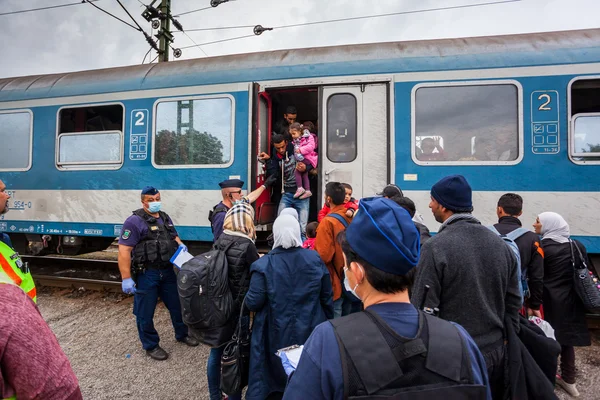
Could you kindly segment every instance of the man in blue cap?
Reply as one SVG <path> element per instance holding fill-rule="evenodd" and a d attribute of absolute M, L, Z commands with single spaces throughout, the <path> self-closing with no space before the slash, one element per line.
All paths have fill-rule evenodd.
<path fill-rule="evenodd" d="M 466 179 L 460 175 L 452 175 L 442 179 L 432 187 L 430 207 L 435 218 L 441 225 L 437 234 L 424 244 L 411 297 L 413 304 L 439 309 L 439 317 L 462 325 L 473 338 L 481 351 L 486 362 L 493 399 L 502 399 L 504 390 L 505 354 L 504 321 L 508 318 L 518 327 L 518 314 L 521 304 L 518 275 L 519 271 L 518 261 L 503 239 L 481 224 L 473 215 L 472 190 Z M 427 284 L 430 288 L 425 296 L 424 288 Z"/>
<path fill-rule="evenodd" d="M 159 336 L 153 324 L 153 318 L 159 295 L 169 311 L 175 332 L 176 340 L 190 346 L 197 346 L 199 342 L 188 335 L 188 329 L 182 319 L 176 276 L 170 260 L 180 246 L 187 251 L 187 248 L 180 239 L 171 219 L 165 212 L 161 211 L 161 196 L 159 191 L 151 186 L 146 186 L 141 193 L 142 208 L 137 210 L 124 222 L 119 242 L 118 264 L 122 279 L 122 288 L 125 293 L 134 295 L 134 303 L 133 312 L 136 316 L 136 321 L 140 340 L 147 355 L 157 360 L 166 360 L 169 354 L 159 346 Z M 132 270 L 134 274 L 135 282 L 132 276 Z"/>
<path fill-rule="evenodd" d="M 344 282 L 345 288 L 363 301 L 365 311 L 329 321 L 318 326 L 305 344 L 299 363 L 285 392 L 284 399 L 343 399 L 358 396 L 365 398 L 378 395 L 404 399 L 427 390 L 429 400 L 440 399 L 465 398 L 490 399 L 484 361 L 476 345 L 463 328 L 419 311 L 410 303 L 408 291 L 411 286 L 412 272 L 419 259 L 419 234 L 408 212 L 392 201 L 384 198 L 363 198 L 352 223 L 338 238 L 342 248 L 346 265 Z M 284 360 L 285 372 L 290 372 L 289 362 Z"/>
<path fill-rule="evenodd" d="M 223 225 L 226 213 L 236 202 L 245 202 L 252 205 L 261 195 L 264 191 L 276 181 L 275 177 L 271 176 L 257 189 L 245 196 L 242 195 L 242 189 L 244 182 L 239 179 L 230 179 L 220 182 L 219 185 L 221 189 L 222 201 L 215 206 L 209 213 L 209 220 L 211 224 L 211 228 L 213 233 L 213 242 L 215 242 L 223 232 Z"/>

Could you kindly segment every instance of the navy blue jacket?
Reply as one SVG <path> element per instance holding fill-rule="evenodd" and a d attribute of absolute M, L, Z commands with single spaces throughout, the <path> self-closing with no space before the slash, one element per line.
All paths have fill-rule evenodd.
<path fill-rule="evenodd" d="M 339 348 L 332 325 L 326 322 L 317 327 L 305 345 L 298 367 L 292 376 L 283 400 L 301 400 L 305 399 L 318 400 L 343 400 L 344 385 Z M 378 314 L 397 334 L 409 338 L 414 338 L 418 334 L 419 318 L 418 313 L 415 307 L 408 303 L 383 303 L 370 306 L 369 310 Z M 488 392 L 485 400 L 491 400 L 485 361 L 479 350 L 472 339 L 462 327 L 456 324 L 468 350 L 475 384 L 488 385 Z M 364 348 L 368 348 L 367 342 Z"/>
<path fill-rule="evenodd" d="M 279 247 L 252 264 L 250 286 L 246 298 L 246 304 L 249 309 L 256 312 L 252 334 L 251 345 L 249 385 L 246 396 L 248 400 L 256 399 L 264 400 L 271 392 L 283 392 L 286 386 L 287 376 L 282 366 L 280 358 L 275 354 L 277 350 L 296 344 L 303 345 L 315 327 L 333 316 L 332 288 L 328 270 L 316 251 L 299 248 L 284 249 Z"/>

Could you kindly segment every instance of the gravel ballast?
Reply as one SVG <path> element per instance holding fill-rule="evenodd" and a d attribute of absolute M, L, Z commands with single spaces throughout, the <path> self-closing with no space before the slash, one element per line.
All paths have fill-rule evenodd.
<path fill-rule="evenodd" d="M 176 341 L 168 312 L 162 303 L 158 304 L 154 321 L 161 338 L 160 345 L 171 355 L 167 361 L 156 361 L 149 358 L 142 349 L 138 338 L 132 307 L 133 298 L 123 295 L 40 288 L 38 296 L 39 309 L 57 337 L 77 376 L 85 399 L 208 399 L 206 364 L 209 350 L 207 346 L 189 347 Z M 577 383 L 582 399 L 600 399 L 600 333 L 594 331 L 592 347 L 576 349 Z M 561 400 L 572 398 L 558 387 L 555 391 Z"/>
<path fill-rule="evenodd" d="M 161 339 L 160 344 L 169 354 L 169 359 L 157 362 L 146 355 L 138 339 L 135 318 L 132 312 L 132 297 L 94 292 L 78 292 L 43 289 L 38 296 L 39 309 L 54 332 L 71 363 L 73 369 L 78 378 L 84 399 L 208 399 L 206 365 L 209 348 L 204 346 L 191 347 L 176 341 L 168 312 L 161 302 L 157 307 L 154 322 Z"/>

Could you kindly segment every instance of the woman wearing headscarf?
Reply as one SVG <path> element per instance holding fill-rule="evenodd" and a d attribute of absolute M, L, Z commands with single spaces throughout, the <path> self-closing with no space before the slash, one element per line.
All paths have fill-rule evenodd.
<path fill-rule="evenodd" d="M 255 314 L 251 343 L 249 385 L 245 398 L 251 400 L 277 399 L 282 397 L 286 385 L 287 377 L 280 360 L 276 355 L 277 350 L 293 345 L 303 345 L 317 325 L 333 317 L 332 289 L 328 271 L 317 252 L 303 248 L 297 214 L 282 212 L 273 224 L 274 249 L 252 265 L 250 286 L 246 298 L 246 306 Z"/>
<path fill-rule="evenodd" d="M 588 259 L 585 247 L 579 241 L 570 239 L 570 232 L 568 224 L 561 215 L 553 212 L 544 212 L 539 215 L 533 225 L 536 233 L 542 235 L 542 246 L 544 253 L 544 286 L 543 297 L 544 317 L 554 329 L 556 338 L 561 346 L 561 361 L 560 365 L 561 373 L 557 378 L 557 383 L 568 393 L 573 396 L 579 396 L 575 383 L 575 357 L 574 346 L 587 346 L 591 344 L 589 331 L 585 319 L 586 310 L 573 285 L 573 267 L 572 254 L 577 265 L 579 265 L 579 254 L 576 248 L 580 250 L 587 265 L 591 265 Z"/>
<path fill-rule="evenodd" d="M 222 327 L 217 328 L 211 333 L 218 337 L 219 347 L 212 348 L 208 359 L 207 371 L 210 400 L 221 400 L 220 380 L 221 370 L 221 358 L 224 346 L 232 337 L 238 321 L 241 305 L 249 286 L 250 278 L 250 265 L 260 258 L 254 242 L 256 238 L 254 222 L 254 210 L 249 203 L 236 203 L 227 213 L 224 220 L 223 232 L 215 243 L 213 248 L 225 251 L 228 264 L 228 275 L 229 285 L 234 301 L 234 310 L 228 324 Z M 235 394 L 227 393 L 229 400 L 241 399 L 241 393 Z"/>

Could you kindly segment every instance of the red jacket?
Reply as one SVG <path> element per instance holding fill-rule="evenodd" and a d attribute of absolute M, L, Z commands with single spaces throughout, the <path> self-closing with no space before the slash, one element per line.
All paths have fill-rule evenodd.
<path fill-rule="evenodd" d="M 330 207 L 326 205 L 324 205 L 322 209 L 319 211 L 318 216 L 318 222 L 320 223 L 325 216 L 330 213 Z M 356 200 L 352 199 L 343 205 L 346 210 L 351 209 L 355 211 L 358 209 L 358 203 Z"/>
<path fill-rule="evenodd" d="M 315 242 L 316 238 L 307 238 L 304 242 L 302 246 L 303 248 L 308 249 L 314 249 Z"/>

